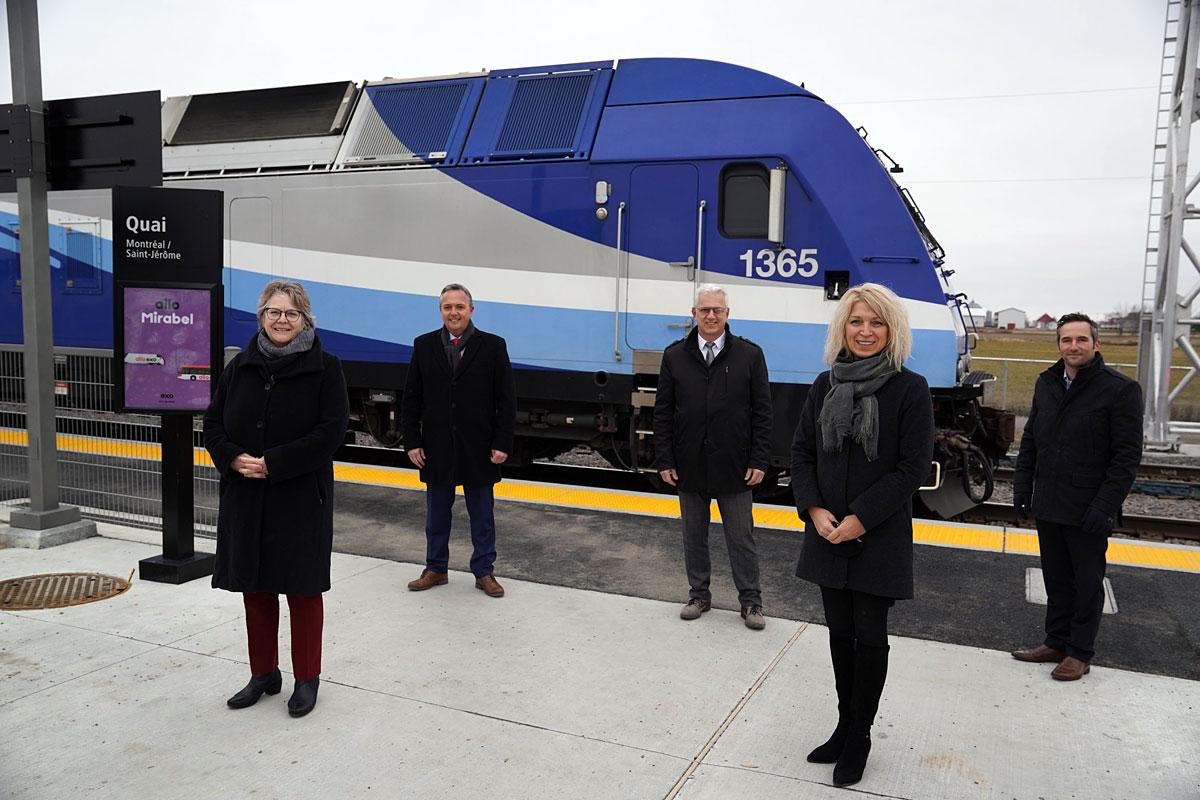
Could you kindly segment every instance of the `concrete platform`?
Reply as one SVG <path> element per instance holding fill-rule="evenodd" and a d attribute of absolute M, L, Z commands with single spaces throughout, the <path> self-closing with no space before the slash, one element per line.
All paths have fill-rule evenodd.
<path fill-rule="evenodd" d="M 326 638 L 320 702 L 311 716 L 295 721 L 285 714 L 291 676 L 282 694 L 243 711 L 228 711 L 223 701 L 248 678 L 240 598 L 197 581 L 179 587 L 136 581 L 129 592 L 107 601 L 62 610 L 0 613 L 0 798 L 118 797 L 123 798 L 252 797 L 275 798 L 411 797 L 584 798 L 837 798 L 849 794 L 830 785 L 831 767 L 805 763 L 804 754 L 827 735 L 836 717 L 823 627 L 771 617 L 765 632 L 748 631 L 734 612 L 715 610 L 692 624 L 677 619 L 678 604 L 507 579 L 508 597 L 494 601 L 473 588 L 471 576 L 453 572 L 449 585 L 416 595 L 403 589 L 415 566 L 341 552 L 333 556 L 333 589 L 326 597 Z M 1076 685 L 1049 680 L 1049 665 L 1022 665 L 1001 651 L 897 637 L 870 764 L 855 792 L 878 798 L 1200 798 L 1200 682 L 1099 667 Z M 123 577 L 156 549 L 153 534 L 100 524 L 100 537 L 47 550 L 0 549 L 0 578 L 50 571 L 98 571 Z M 286 633 L 281 639 L 282 668 L 289 667 Z"/>

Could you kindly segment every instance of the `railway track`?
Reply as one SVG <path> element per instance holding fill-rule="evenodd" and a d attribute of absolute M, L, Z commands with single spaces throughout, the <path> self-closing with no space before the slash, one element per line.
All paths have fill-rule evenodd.
<path fill-rule="evenodd" d="M 1146 539 L 1159 540 L 1168 538 L 1200 543 L 1200 521 L 1172 518 L 1124 515 L 1121 526 L 1113 532 Z M 1019 523 L 1032 526 L 1032 520 L 1021 522 L 1017 517 L 1014 509 L 1009 504 L 988 502 L 981 505 L 961 515 L 956 519 L 981 524 L 1010 524 Z"/>
<path fill-rule="evenodd" d="M 1185 465 L 1157 464 L 1141 464 L 1138 469 L 1137 477 L 1131 492 L 1163 497 L 1200 500 L 1200 467 Z M 1004 461 L 995 469 L 995 477 L 1002 481 L 1012 481 L 1013 465 L 1011 461 Z"/>
<path fill-rule="evenodd" d="M 510 479 L 546 482 L 576 486 L 631 491 L 652 491 L 645 475 L 619 469 L 543 462 L 536 462 L 520 467 L 506 467 L 503 474 Z M 1124 515 L 1122 526 L 1115 532 L 1149 540 L 1178 539 L 1200 543 L 1200 521 L 1171 518 Z M 346 445 L 334 455 L 337 460 L 381 466 L 412 467 L 403 451 L 383 448 Z M 1003 503 L 986 503 L 956 518 L 963 522 L 1011 525 L 1019 522 L 1011 506 Z M 791 506 L 786 499 L 780 497 L 780 502 L 762 501 L 769 505 Z M 1200 473 L 1196 468 L 1184 468 L 1179 474 L 1190 474 L 1188 470 Z M 1146 475 L 1157 475 L 1153 468 L 1159 465 L 1146 465 L 1152 468 Z M 1200 480 L 1199 475 L 1192 480 Z"/>

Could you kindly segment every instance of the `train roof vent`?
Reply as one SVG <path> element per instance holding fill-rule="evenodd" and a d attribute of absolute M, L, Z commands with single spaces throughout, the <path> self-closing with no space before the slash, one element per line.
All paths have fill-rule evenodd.
<path fill-rule="evenodd" d="M 464 154 L 464 161 L 479 163 L 503 161 L 549 159 L 586 159 L 589 155 L 612 74 L 611 61 L 491 72 Z"/>
<path fill-rule="evenodd" d="M 467 136 L 467 130 L 483 90 L 484 79 L 479 77 L 411 82 L 390 82 L 367 85 L 364 97 L 351 122 L 338 163 L 339 168 L 365 167 L 386 164 L 421 163 L 456 164 Z"/>
<path fill-rule="evenodd" d="M 288 87 L 198 95 L 188 97 L 165 133 L 165 143 L 170 146 L 194 145 L 325 136 L 340 133 L 354 100 L 356 89 L 354 82 L 335 82 Z"/>

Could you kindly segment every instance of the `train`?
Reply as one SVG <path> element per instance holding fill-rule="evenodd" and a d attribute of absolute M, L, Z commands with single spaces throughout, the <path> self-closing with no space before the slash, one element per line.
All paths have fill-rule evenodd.
<path fill-rule="evenodd" d="M 225 200 L 224 335 L 228 350 L 244 346 L 256 330 L 255 305 L 261 286 L 274 276 L 302 281 L 311 295 L 323 346 L 343 359 L 355 426 L 385 446 L 400 446 L 398 415 L 413 338 L 438 326 L 437 296 L 446 283 L 464 283 L 474 293 L 476 324 L 507 339 L 518 388 L 518 438 L 514 463 L 554 457 L 583 443 L 619 468 L 653 473 L 651 418 L 661 352 L 689 331 L 694 291 L 705 282 L 728 290 L 731 331 L 759 343 L 768 358 L 774 414 L 770 485 L 786 484 L 791 439 L 807 389 L 823 369 L 822 350 L 831 310 L 847 287 L 867 280 L 890 286 L 905 302 L 915 336 L 910 368 L 924 375 L 932 390 L 937 427 L 936 460 L 920 500 L 937 515 L 950 516 L 989 498 L 994 464 L 1013 440 L 1013 416 L 982 403 L 986 374 L 969 369 L 973 333 L 965 296 L 953 290 L 945 255 L 910 194 L 895 181 L 900 168 L 830 105 L 801 85 L 743 66 L 697 59 L 640 58 L 361 82 L 349 81 L 166 98 L 162 104 L 163 186 L 220 189 Z M 112 224 L 110 191 L 75 191 L 50 193 L 53 330 L 60 390 L 68 394 L 112 353 Z M 0 303 L 0 348 L 19 349 L 22 339 L 16 202 L 0 196 Z"/>

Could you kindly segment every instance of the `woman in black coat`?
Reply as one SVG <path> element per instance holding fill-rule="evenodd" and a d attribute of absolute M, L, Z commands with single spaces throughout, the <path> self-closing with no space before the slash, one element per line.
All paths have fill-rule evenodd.
<path fill-rule="evenodd" d="M 930 473 L 934 431 L 931 399 L 925 378 L 901 366 L 911 352 L 911 332 L 903 302 L 885 286 L 867 283 L 848 289 L 836 309 L 828 333 L 825 356 L 832 369 L 820 375 L 808 393 L 792 446 L 792 483 L 796 506 L 807 530 L 796 575 L 821 586 L 840 717 L 832 737 L 807 755 L 811 763 L 836 763 L 832 781 L 841 787 L 860 781 L 871 748 L 870 732 L 886 677 L 888 656 L 887 615 L 895 600 L 913 597 L 912 497 Z"/>
<path fill-rule="evenodd" d="M 282 677 L 278 667 L 278 593 L 288 595 L 295 690 L 288 704 L 291 716 L 303 716 L 314 708 L 319 684 L 323 614 L 322 593 L 330 588 L 333 504 L 332 454 L 342 442 L 348 423 L 347 393 L 339 359 L 322 351 L 306 291 L 299 283 L 272 281 L 264 288 L 258 304 L 259 332 L 224 370 L 204 420 L 205 444 L 221 477 L 214 587 L 244 593 L 252 680 L 226 703 L 234 709 L 254 705 L 264 693 L 274 695 L 281 691 Z"/>

